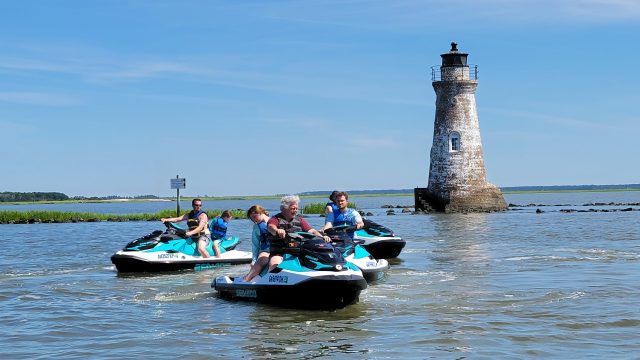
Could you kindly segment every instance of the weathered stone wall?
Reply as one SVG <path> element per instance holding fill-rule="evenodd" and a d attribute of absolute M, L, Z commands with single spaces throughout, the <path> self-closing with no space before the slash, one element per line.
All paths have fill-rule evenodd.
<path fill-rule="evenodd" d="M 486 176 L 475 98 L 476 81 L 439 81 L 433 83 L 436 94 L 436 114 L 435 118 L 428 187 L 433 191 L 447 191 L 451 188 L 457 188 L 463 185 L 483 185 L 486 181 Z M 455 152 L 450 151 L 450 134 L 455 131 L 460 134 L 460 150 Z"/>
<path fill-rule="evenodd" d="M 468 80 L 470 79 L 469 74 L 469 66 L 463 67 L 441 67 L 441 80 L 445 81 Z"/>
<path fill-rule="evenodd" d="M 485 186 L 479 187 L 480 186 L 457 189 L 451 192 L 450 203 L 446 205 L 444 211 L 447 212 L 485 212 L 502 211 L 507 209 L 507 205 L 499 188 L 491 184 L 486 183 Z"/>
<path fill-rule="evenodd" d="M 427 201 L 436 210 L 449 212 L 468 211 L 490 211 L 505 210 L 507 206 L 499 189 L 494 185 L 487 183 L 475 96 L 478 81 L 472 80 L 458 80 L 462 77 L 468 79 L 468 68 L 442 68 L 443 78 L 454 80 L 432 82 L 437 96 L 433 140 L 430 156 L 430 164 Z M 459 134 L 459 151 L 450 151 L 450 138 L 453 131 Z"/>

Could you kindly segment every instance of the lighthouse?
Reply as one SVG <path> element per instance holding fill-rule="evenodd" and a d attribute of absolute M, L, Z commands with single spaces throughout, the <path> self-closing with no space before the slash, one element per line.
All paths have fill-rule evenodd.
<path fill-rule="evenodd" d="M 451 43 L 451 51 L 441 55 L 442 63 L 439 68 L 432 67 L 432 84 L 436 94 L 436 109 L 433 134 L 433 141 L 430 154 L 430 168 L 427 188 L 416 188 L 414 193 L 416 210 L 448 212 L 485 212 L 506 210 L 507 206 L 500 189 L 496 186 L 487 182 L 475 96 L 477 85 L 477 66 L 470 67 L 467 63 L 468 54 L 459 52 L 456 43 Z"/>

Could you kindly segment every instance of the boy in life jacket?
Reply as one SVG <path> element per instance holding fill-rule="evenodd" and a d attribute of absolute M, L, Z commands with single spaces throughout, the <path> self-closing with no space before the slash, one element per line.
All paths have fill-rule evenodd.
<path fill-rule="evenodd" d="M 229 210 L 224 210 L 221 214 L 213 219 L 212 220 L 209 226 L 210 231 L 212 240 L 215 240 L 223 238 L 226 236 L 228 225 L 228 223 L 233 217 Z"/>

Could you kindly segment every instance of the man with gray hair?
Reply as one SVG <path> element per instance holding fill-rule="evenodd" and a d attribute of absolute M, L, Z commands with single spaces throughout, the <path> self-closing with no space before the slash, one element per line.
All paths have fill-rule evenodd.
<path fill-rule="evenodd" d="M 329 236 L 324 236 L 319 232 L 311 227 L 303 217 L 298 214 L 300 199 L 298 195 L 288 195 L 281 198 L 280 205 L 281 212 L 270 218 L 268 222 L 268 230 L 271 235 L 280 238 L 284 238 L 287 233 L 299 232 L 300 231 L 308 232 L 315 235 L 323 237 L 325 241 L 329 242 L 330 240 Z M 281 253 L 276 253 L 272 251 L 269 263 L 269 271 L 272 271 L 283 259 Z"/>

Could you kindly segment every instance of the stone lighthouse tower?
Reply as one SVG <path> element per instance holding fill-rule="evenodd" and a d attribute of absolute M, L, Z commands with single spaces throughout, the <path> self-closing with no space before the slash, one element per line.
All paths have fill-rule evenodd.
<path fill-rule="evenodd" d="M 431 210 L 449 212 L 485 212 L 506 210 L 507 206 L 499 188 L 487 182 L 475 97 L 477 82 L 477 66 L 470 68 L 466 61 L 469 54 L 458 52 L 457 43 L 451 43 L 451 51 L 442 55 L 442 64 L 438 70 L 432 67 L 432 84 L 436 93 L 436 109 L 433 136 L 433 142 L 430 155 L 430 164 L 428 188 L 415 188 L 415 202 L 416 210 Z"/>

